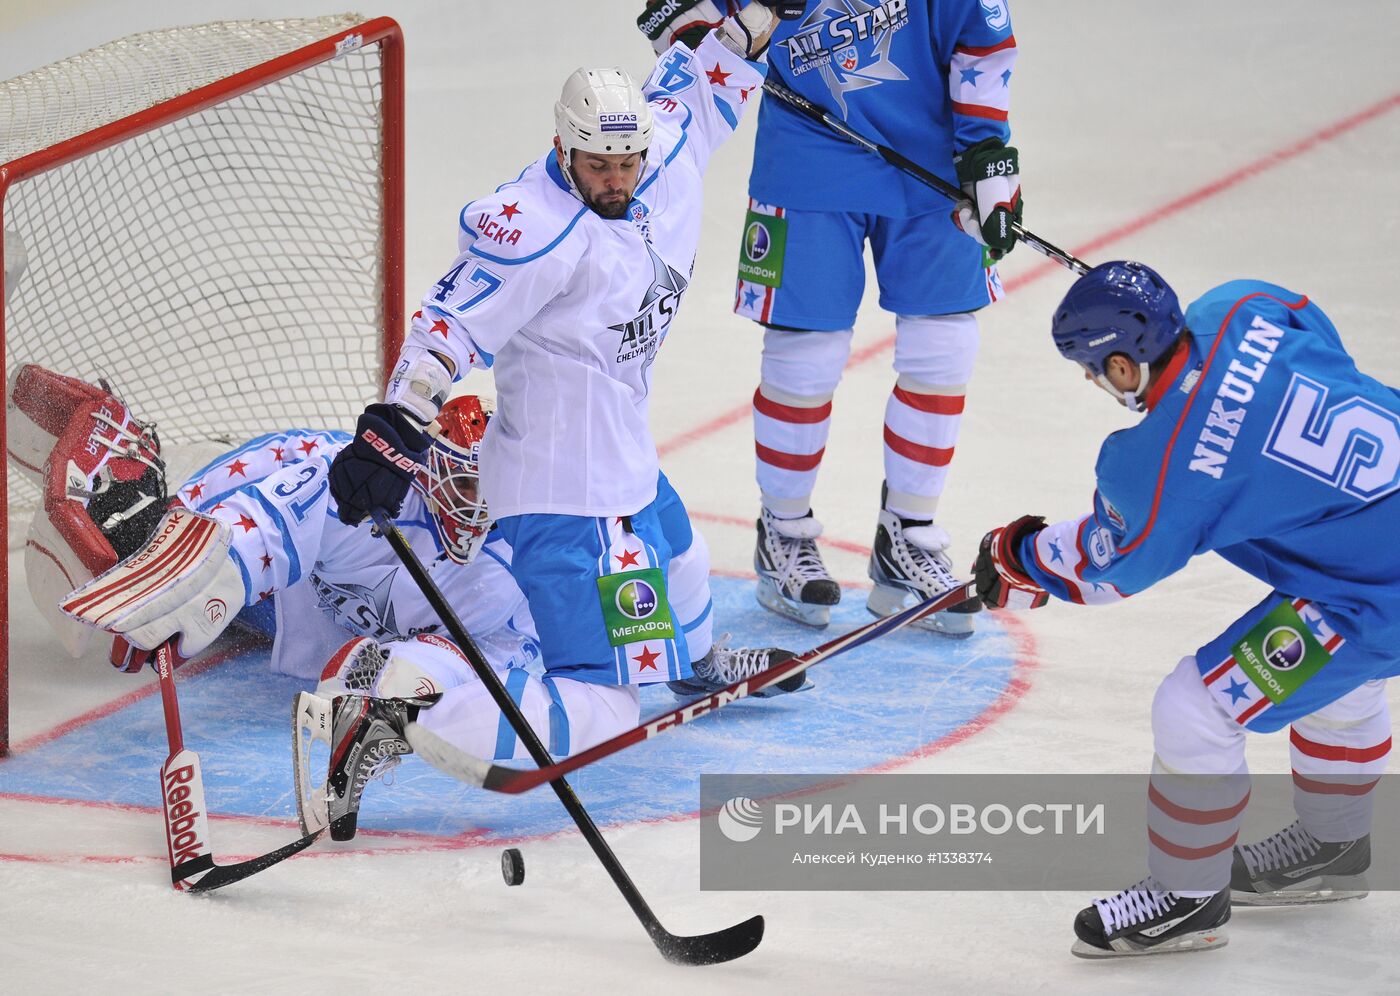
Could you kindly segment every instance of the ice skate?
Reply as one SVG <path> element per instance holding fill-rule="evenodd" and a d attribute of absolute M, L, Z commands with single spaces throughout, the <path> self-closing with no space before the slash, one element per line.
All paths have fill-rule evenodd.
<path fill-rule="evenodd" d="M 1351 842 L 1321 842 L 1296 822 L 1259 842 L 1234 847 L 1231 877 L 1231 902 L 1236 907 L 1263 907 L 1317 904 L 1364 898 L 1369 892 L 1363 873 L 1369 868 L 1371 855 L 1369 834 Z"/>
<path fill-rule="evenodd" d="M 792 652 L 776 648 L 729 648 L 720 641 L 700 660 L 692 664 L 691 678 L 668 682 L 668 688 L 680 698 L 689 698 L 717 691 L 794 657 Z M 774 685 L 755 693 L 754 697 L 769 697 L 811 688 L 804 670 L 791 675 Z"/>
<path fill-rule="evenodd" d="M 1223 927 L 1230 917 L 1230 889 L 1224 889 L 1210 897 L 1186 898 L 1162 888 L 1150 877 L 1111 897 L 1096 900 L 1077 915 L 1074 925 L 1077 940 L 1071 950 L 1074 955 L 1085 958 L 1109 958 L 1213 949 L 1225 946 L 1229 941 Z"/>
<path fill-rule="evenodd" d="M 882 507 L 868 570 L 874 586 L 867 601 L 867 609 L 876 616 L 888 616 L 963 584 L 953 573 L 948 551 L 950 540 L 946 531 L 931 521 L 905 519 Z M 974 631 L 973 615 L 981 609 L 981 602 L 973 597 L 945 611 L 932 614 L 912 625 L 955 638 L 968 638 Z"/>
<path fill-rule="evenodd" d="M 293 711 L 298 809 L 304 834 L 329 826 L 332 840 L 349 840 L 355 836 L 358 811 L 365 786 L 372 779 L 384 775 L 399 763 L 400 756 L 413 752 L 403 733 L 405 725 L 417 716 L 417 709 L 434 703 L 439 696 L 411 699 L 375 699 L 357 695 L 343 695 L 330 700 L 310 693 L 298 693 Z M 317 787 L 310 774 L 311 746 L 316 740 L 326 744 L 330 751 L 329 773 L 325 784 Z"/>
<path fill-rule="evenodd" d="M 815 541 L 822 531 L 821 525 L 810 513 L 799 519 L 778 519 L 765 507 L 757 521 L 757 540 L 754 562 L 758 580 L 756 592 L 759 603 L 770 611 L 813 627 L 823 628 L 829 624 L 831 607 L 839 603 L 842 590 L 826 569 Z"/>

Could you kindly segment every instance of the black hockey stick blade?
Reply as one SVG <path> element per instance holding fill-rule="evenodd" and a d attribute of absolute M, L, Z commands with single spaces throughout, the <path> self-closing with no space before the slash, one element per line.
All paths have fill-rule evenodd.
<path fill-rule="evenodd" d="M 194 894 L 209 892 L 243 880 L 268 868 L 308 848 L 322 836 L 325 830 L 320 830 L 270 852 L 239 863 L 224 865 L 215 864 L 211 869 L 185 891 Z"/>
<path fill-rule="evenodd" d="M 754 950 L 764 937 L 765 922 L 763 916 L 757 915 L 747 920 L 725 929 L 704 935 L 682 936 L 671 934 L 657 924 L 656 929 L 650 932 L 654 944 L 665 959 L 674 964 L 692 966 L 718 964 L 739 958 Z"/>

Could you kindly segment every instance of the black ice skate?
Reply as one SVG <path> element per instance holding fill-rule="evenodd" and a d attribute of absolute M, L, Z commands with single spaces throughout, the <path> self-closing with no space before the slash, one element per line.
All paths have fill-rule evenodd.
<path fill-rule="evenodd" d="M 1231 876 L 1231 901 L 1234 906 L 1255 907 L 1315 904 L 1364 898 L 1369 892 L 1363 873 L 1370 867 L 1370 835 L 1351 841 L 1335 843 L 1319 841 L 1296 822 L 1258 843 L 1235 846 Z"/>
<path fill-rule="evenodd" d="M 685 679 L 668 682 L 668 688 L 680 698 L 689 698 L 712 693 L 790 659 L 796 655 L 791 652 L 776 648 L 729 648 L 720 641 L 700 660 L 692 664 L 692 677 Z M 774 685 L 754 693 L 754 697 L 767 697 L 798 691 L 810 687 L 804 670 L 791 675 Z"/>
<path fill-rule="evenodd" d="M 299 814 L 304 833 L 311 833 L 329 824 L 332 840 L 348 840 L 355 837 L 358 811 L 365 786 L 371 779 L 382 776 L 398 764 L 401 756 L 413 752 L 403 733 L 407 724 L 416 718 L 419 709 L 437 702 L 438 695 L 409 699 L 378 699 L 346 694 L 330 700 L 310 693 L 299 693 L 294 703 L 294 741 Z M 330 748 L 329 773 L 324 787 L 314 787 L 309 775 L 311 742 L 325 742 Z"/>
<path fill-rule="evenodd" d="M 874 586 L 867 601 L 867 609 L 876 616 L 888 616 L 961 585 L 962 581 L 953 574 L 948 552 L 949 539 L 946 532 L 929 520 L 904 519 L 885 508 L 882 495 L 882 506 L 868 570 Z M 981 609 L 980 599 L 972 598 L 941 612 L 930 615 L 912 625 L 955 638 L 968 638 L 974 631 L 973 615 Z"/>
<path fill-rule="evenodd" d="M 1148 878 L 1112 897 L 1096 900 L 1076 917 L 1074 929 L 1078 939 L 1071 949 L 1074 955 L 1085 958 L 1106 958 L 1213 949 L 1225 946 L 1229 940 L 1222 926 L 1230 919 L 1230 889 L 1224 889 L 1209 898 L 1186 898 L 1160 888 L 1154 879 Z"/>
<path fill-rule="evenodd" d="M 830 623 L 830 607 L 839 603 L 842 590 L 825 567 L 815 541 L 822 531 L 820 523 L 810 513 L 799 519 L 778 519 L 764 507 L 757 522 L 757 539 L 754 561 L 758 582 L 756 592 L 758 602 L 772 612 L 821 629 Z"/>

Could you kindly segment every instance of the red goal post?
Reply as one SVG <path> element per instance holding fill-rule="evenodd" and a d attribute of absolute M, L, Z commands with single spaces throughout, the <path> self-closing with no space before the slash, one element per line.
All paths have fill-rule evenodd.
<path fill-rule="evenodd" d="M 227 22 L 135 34 L 0 84 L 0 248 L 4 248 L 0 317 L 5 383 L 26 362 L 92 382 L 105 377 L 138 417 L 156 420 L 165 448 L 221 446 L 289 426 L 348 428 L 362 405 L 376 397 L 401 342 L 403 314 L 403 40 L 394 20 L 349 14 L 296 20 Z M 8 557 L 0 572 L 0 633 L 0 757 L 8 752 L 12 654 L 16 645 L 9 612 L 11 543 L 23 543 L 24 519 L 37 508 L 38 491 L 12 469 L 6 446 L 6 488 L 0 499 L 0 538 Z M 45 645 L 48 633 L 28 633 L 28 650 Z M 50 657 L 63 654 L 49 639 Z"/>

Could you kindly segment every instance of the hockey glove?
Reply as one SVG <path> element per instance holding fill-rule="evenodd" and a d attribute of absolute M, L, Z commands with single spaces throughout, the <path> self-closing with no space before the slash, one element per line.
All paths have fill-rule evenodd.
<path fill-rule="evenodd" d="M 781 20 L 793 20 L 803 15 L 806 0 L 756 0 L 754 1 L 773 10 L 774 14 Z"/>
<path fill-rule="evenodd" d="M 1019 609 L 1041 607 L 1048 602 L 1048 593 L 1029 577 L 1017 553 L 1021 540 L 1038 532 L 1046 526 L 1045 518 L 1037 516 L 1022 516 L 1006 526 L 995 529 L 986 534 L 981 541 L 978 555 L 972 570 L 979 597 L 987 607 Z"/>
<path fill-rule="evenodd" d="M 358 420 L 355 437 L 333 460 L 329 473 L 331 494 L 338 506 L 338 516 L 342 522 L 355 525 L 369 516 L 371 509 L 380 508 L 391 516 L 397 516 L 415 474 L 424 462 L 431 442 L 426 433 L 410 419 L 404 409 L 385 403 L 370 404 Z"/>
<path fill-rule="evenodd" d="M 636 20 L 639 29 L 647 36 L 658 56 L 678 40 L 694 51 L 709 31 L 719 26 L 724 19 L 730 4 L 724 0 L 648 0 L 645 9 Z"/>
<path fill-rule="evenodd" d="M 969 235 L 988 248 L 988 254 L 992 260 L 999 259 L 1013 249 L 1017 239 L 1011 228 L 1011 222 L 1020 223 L 1023 211 L 1019 175 L 1019 154 L 1017 148 L 1005 146 L 999 139 L 987 139 L 965 150 L 954 158 L 958 181 L 972 204 L 959 206 L 954 213 L 954 220 Z"/>

